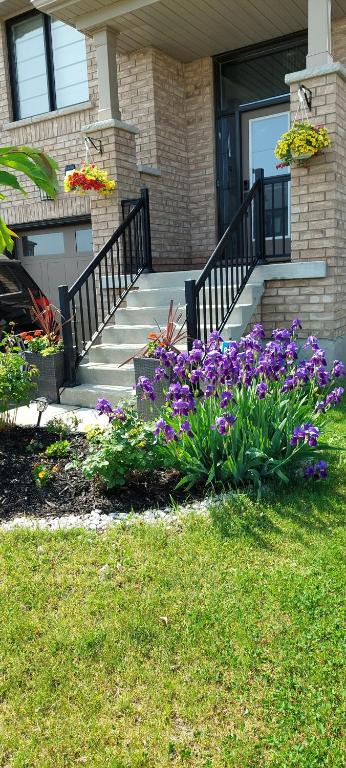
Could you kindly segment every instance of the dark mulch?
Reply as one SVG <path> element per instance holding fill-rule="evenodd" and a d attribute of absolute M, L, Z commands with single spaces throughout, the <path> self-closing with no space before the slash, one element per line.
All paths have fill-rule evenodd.
<path fill-rule="evenodd" d="M 78 469 L 65 470 L 66 464 L 70 463 L 73 455 L 81 458 L 87 453 L 87 440 L 83 434 L 70 434 L 71 455 L 58 459 L 49 458 L 43 455 L 44 449 L 58 438 L 42 429 L 15 427 L 7 431 L 0 432 L 0 518 L 5 519 L 24 514 L 38 516 L 58 516 L 89 513 L 96 508 L 105 513 L 139 511 L 149 508 L 166 506 L 171 498 L 177 501 L 186 500 L 186 494 L 175 490 L 179 475 L 174 471 L 153 471 L 145 475 L 135 477 L 124 487 L 108 492 L 97 483 L 86 480 Z M 33 477 L 33 466 L 38 463 L 58 467 L 52 478 L 43 489 L 38 488 Z"/>

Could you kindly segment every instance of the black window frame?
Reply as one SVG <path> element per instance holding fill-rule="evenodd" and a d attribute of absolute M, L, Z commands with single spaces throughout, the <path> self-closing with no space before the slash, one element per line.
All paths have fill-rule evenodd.
<path fill-rule="evenodd" d="M 25 120 L 52 112 L 57 110 L 55 82 L 52 37 L 51 28 L 52 16 L 36 10 L 32 10 L 11 18 L 6 21 L 6 33 L 8 52 L 9 69 L 12 101 L 12 115 L 14 121 Z M 16 71 L 16 56 L 15 47 L 12 34 L 12 28 L 16 23 L 35 17 L 42 17 L 43 21 L 43 30 L 47 79 L 49 109 L 48 112 L 37 113 L 23 118 L 20 115 L 20 104 L 18 94 L 18 83 Z M 67 106 L 66 108 L 78 105 L 85 102 L 85 100 Z"/>

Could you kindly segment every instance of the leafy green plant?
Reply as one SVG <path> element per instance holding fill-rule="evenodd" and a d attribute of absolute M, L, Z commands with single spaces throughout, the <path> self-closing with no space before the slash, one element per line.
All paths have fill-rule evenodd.
<path fill-rule="evenodd" d="M 15 337 L 10 334 L 5 334 L 0 344 L 0 405 L 1 423 L 3 427 L 11 421 L 8 411 L 11 409 L 15 409 L 20 406 L 29 404 L 35 385 L 33 381 L 33 377 L 38 375 L 37 369 L 33 366 L 27 365 L 23 359 L 20 348 L 16 343 Z"/>
<path fill-rule="evenodd" d="M 70 442 L 67 440 L 59 440 L 50 444 L 46 449 L 45 453 L 48 457 L 61 458 L 65 457 L 69 453 L 70 449 Z"/>
<path fill-rule="evenodd" d="M 52 478 L 54 473 L 52 468 L 47 465 L 40 463 L 33 467 L 33 474 L 36 485 L 40 488 L 44 487 L 50 482 Z"/>
<path fill-rule="evenodd" d="M 159 465 L 162 449 L 157 444 L 151 425 L 142 422 L 132 407 L 117 408 L 113 410 L 112 406 L 106 400 L 102 400 L 104 411 L 99 407 L 98 412 L 108 413 L 110 424 L 103 430 L 93 430 L 89 437 L 89 453 L 81 465 L 82 472 L 86 478 L 91 479 L 95 478 L 101 480 L 108 489 L 125 485 L 131 473 L 151 470 Z"/>
<path fill-rule="evenodd" d="M 73 411 L 72 413 L 66 415 L 65 420 L 57 416 L 53 418 L 44 426 L 44 430 L 50 434 L 54 435 L 58 435 L 60 441 L 66 440 L 68 436 L 72 431 L 76 431 L 80 423 L 80 420 Z"/>
<path fill-rule="evenodd" d="M 26 195 L 27 193 L 12 170 L 23 174 L 32 181 L 38 187 L 47 193 L 50 197 L 55 198 L 58 190 L 58 183 L 56 173 L 58 167 L 56 162 L 41 151 L 29 147 L 21 146 L 0 147 L 0 165 L 11 169 L 11 171 L 0 169 L 0 186 L 10 187 Z M 6 225 L 3 219 L 0 216 L 0 252 L 7 250 L 12 253 L 14 243 L 13 238 L 15 235 Z M 4 194 L 0 192 L 0 199 L 7 199 Z"/>

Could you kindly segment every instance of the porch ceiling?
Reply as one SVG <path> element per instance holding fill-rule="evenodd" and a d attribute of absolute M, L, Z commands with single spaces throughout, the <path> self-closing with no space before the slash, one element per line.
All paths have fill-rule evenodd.
<path fill-rule="evenodd" d="M 32 0 L 32 4 L 38 9 L 51 14 L 87 33 L 91 33 L 94 29 L 107 25 L 117 30 L 119 34 L 119 51 L 126 52 L 152 45 L 180 60 L 187 61 L 220 53 L 298 31 L 307 28 L 308 0 L 230 0 L 112 0 Z M 334 19 L 346 15 L 346 0 L 332 0 Z"/>

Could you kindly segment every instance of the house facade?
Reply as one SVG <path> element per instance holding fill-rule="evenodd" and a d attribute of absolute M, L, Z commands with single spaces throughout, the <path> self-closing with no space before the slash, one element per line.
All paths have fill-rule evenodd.
<path fill-rule="evenodd" d="M 122 200 L 137 199 L 142 188 L 149 189 L 152 256 L 155 273 L 168 273 L 167 280 L 156 278 L 156 286 L 181 285 L 185 273 L 199 275 L 254 182 L 254 169 L 263 168 L 265 184 L 264 226 L 264 259 L 255 282 L 264 286 L 257 301 L 252 301 L 244 318 L 263 322 L 266 332 L 299 316 L 306 334 L 318 334 L 331 356 L 346 359 L 346 136 L 346 0 L 284 0 L 279 5 L 271 0 L 238 3 L 234 0 L 112 0 L 72 0 L 0 0 L 1 33 L 0 144 L 37 145 L 58 161 L 61 190 L 56 201 L 46 200 L 29 184 L 26 200 L 15 193 L 0 208 L 19 237 L 16 254 L 44 291 L 56 302 L 58 284 L 72 284 L 122 221 Z M 301 82 L 311 93 L 310 121 L 327 125 L 333 142 L 330 148 L 307 164 L 290 169 L 277 169 L 273 150 L 278 137 L 287 129 L 298 108 L 298 89 Z M 118 180 L 116 194 L 99 200 L 64 194 L 62 184 L 66 169 L 79 165 L 85 158 L 85 137 L 91 137 L 92 158 Z"/>

